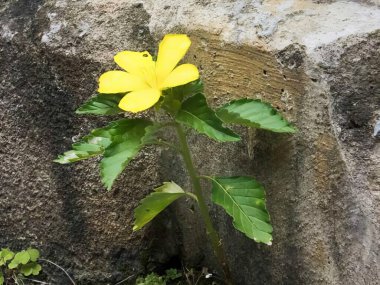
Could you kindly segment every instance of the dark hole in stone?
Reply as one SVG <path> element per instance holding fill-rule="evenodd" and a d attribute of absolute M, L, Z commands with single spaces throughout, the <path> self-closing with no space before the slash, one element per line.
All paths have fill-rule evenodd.
<path fill-rule="evenodd" d="M 283 92 L 285 91 L 282 87 L 281 92 L 281 93 L 285 93 Z"/>
<path fill-rule="evenodd" d="M 164 264 L 158 265 L 156 270 L 158 274 L 163 275 L 164 275 L 166 270 L 171 269 L 183 270 L 182 269 L 182 264 L 180 256 L 176 255 L 174 255 L 166 262 Z"/>
<path fill-rule="evenodd" d="M 192 57 L 195 59 L 198 57 L 195 55 Z"/>
<path fill-rule="evenodd" d="M 143 54 L 143 57 L 148 57 L 148 54 Z"/>
<path fill-rule="evenodd" d="M 302 47 L 295 45 L 290 45 L 284 49 L 277 54 L 278 57 L 281 63 L 287 67 L 292 69 L 295 68 L 302 66 L 303 62 L 304 53 Z"/>
<path fill-rule="evenodd" d="M 363 126 L 355 121 L 356 120 L 351 119 L 348 124 L 348 129 L 353 129 L 362 127 Z"/>
<path fill-rule="evenodd" d="M 137 3 L 132 6 L 135 8 L 142 8 L 143 7 L 143 3 Z"/>
<path fill-rule="evenodd" d="M 267 71 L 265 70 L 263 70 L 263 74 L 266 75 L 267 75 Z"/>
<path fill-rule="evenodd" d="M 177 255 L 175 256 L 174 256 L 169 260 L 167 264 L 166 264 L 168 269 L 172 268 L 181 269 L 182 269 L 182 265 L 181 258 Z"/>
<path fill-rule="evenodd" d="M 373 87 L 375 86 L 371 85 L 369 87 L 371 90 L 375 88 Z"/>
<path fill-rule="evenodd" d="M 164 10 L 166 10 L 170 8 L 170 6 L 168 5 L 166 6 L 164 6 Z"/>
<path fill-rule="evenodd" d="M 312 78 L 310 79 L 314 82 L 317 82 L 317 79 L 316 78 Z"/>
<path fill-rule="evenodd" d="M 287 79 L 286 75 L 283 75 L 283 77 L 286 81 Z"/>

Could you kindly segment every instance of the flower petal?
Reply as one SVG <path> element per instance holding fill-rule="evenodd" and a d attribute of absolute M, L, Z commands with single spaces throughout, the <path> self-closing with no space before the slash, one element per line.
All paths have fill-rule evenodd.
<path fill-rule="evenodd" d="M 147 51 L 141 52 L 127 51 L 118 52 L 114 57 L 115 62 L 122 68 L 128 72 L 128 73 L 136 75 L 141 77 L 151 86 L 155 86 L 156 82 L 155 69 L 155 63 L 153 60 L 151 55 Z"/>
<path fill-rule="evenodd" d="M 119 103 L 119 107 L 124 110 L 127 111 L 135 113 L 146 110 L 147 109 L 153 106 L 159 99 L 161 95 L 161 94 L 160 90 L 156 89 L 143 89 L 145 90 L 134 91 L 127 94 L 123 97 Z"/>
<path fill-rule="evenodd" d="M 183 58 L 190 46 L 191 42 L 188 36 L 183 34 L 169 34 L 164 37 L 160 44 L 159 48 L 156 65 L 156 70 L 157 80 L 160 85 L 171 72 L 182 58 Z"/>
<path fill-rule="evenodd" d="M 199 73 L 197 67 L 191 64 L 182 64 L 174 69 L 166 78 L 160 88 L 161 89 L 183 85 L 199 78 Z"/>
<path fill-rule="evenodd" d="M 142 78 L 132 74 L 122 71 L 113 71 L 109 71 L 102 74 L 99 79 L 99 84 L 98 93 L 107 93 L 111 94 L 116 93 L 121 93 L 131 91 L 139 90 L 149 88 Z"/>

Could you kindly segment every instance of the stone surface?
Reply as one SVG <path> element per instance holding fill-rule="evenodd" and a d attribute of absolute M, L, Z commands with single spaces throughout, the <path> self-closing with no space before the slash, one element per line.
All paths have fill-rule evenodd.
<path fill-rule="evenodd" d="M 80 284 L 114 284 L 126 277 L 148 271 L 184 265 L 188 267 L 216 267 L 195 207 L 188 200 L 177 203 L 143 231 L 132 233 L 132 212 L 140 199 L 163 181 L 173 180 L 188 187 L 180 157 L 166 150 L 145 149 L 128 167 L 112 191 L 107 193 L 99 183 L 97 160 L 66 166 L 53 164 L 52 160 L 93 127 L 105 124 L 107 118 L 77 117 L 73 111 L 96 90 L 96 79 L 103 71 L 114 67 L 111 56 L 124 49 L 156 51 L 157 41 L 167 32 L 185 32 L 191 36 L 193 44 L 186 59 L 200 67 L 210 105 L 218 106 L 234 98 L 261 98 L 270 102 L 298 127 L 299 131 L 295 136 L 274 134 L 242 128 L 235 129 L 243 136 L 243 141 L 232 144 L 218 144 L 200 136 L 190 136 L 196 164 L 204 174 L 253 175 L 265 185 L 274 230 L 274 241 L 271 247 L 256 244 L 233 229 L 230 219 L 217 207 L 212 207 L 212 215 L 219 229 L 229 257 L 236 284 L 378 284 L 380 268 L 379 261 L 380 140 L 373 135 L 375 126 L 380 119 L 380 82 L 379 78 L 380 12 L 378 1 L 306 1 L 296 0 L 276 1 L 167 1 L 93 0 L 89 1 L 43 0 L 12 0 L 0 2 L 0 141 L 1 145 L 0 208 L 0 245 L 18 249 L 31 245 L 40 248 L 44 256 L 68 269 Z M 45 274 L 56 284 L 67 282 L 61 272 L 46 265 Z"/>

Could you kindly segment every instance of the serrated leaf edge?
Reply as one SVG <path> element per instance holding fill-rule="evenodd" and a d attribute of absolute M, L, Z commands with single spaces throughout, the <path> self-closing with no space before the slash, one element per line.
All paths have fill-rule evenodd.
<path fill-rule="evenodd" d="M 221 184 L 213 177 L 208 177 L 207 175 L 207 178 L 211 180 L 213 182 L 217 184 L 221 189 L 225 189 L 224 192 L 225 193 L 228 195 L 233 202 L 240 210 L 248 220 L 252 222 L 253 226 L 255 226 L 258 231 L 263 231 L 259 229 L 258 229 L 256 225 L 254 225 L 251 219 L 240 206 L 235 200 Z M 265 243 L 268 245 L 272 245 L 272 237 L 271 240 L 270 239 L 269 243 Z M 235 222 L 235 218 L 233 214 L 232 216 L 231 216 Z M 255 238 L 254 240 L 257 242 L 257 241 Z M 223 207 L 222 205 L 219 206 Z M 264 199 L 263 199 L 264 201 L 266 200 Z"/>
<path fill-rule="evenodd" d="M 188 98 L 182 103 L 182 104 L 186 103 L 189 99 L 196 97 L 194 96 L 202 95 L 202 96 L 206 103 L 205 107 L 208 111 L 212 112 L 211 115 L 214 115 L 217 120 L 220 122 L 216 121 L 214 122 L 219 123 L 220 123 L 220 127 L 225 130 L 231 132 L 231 134 L 228 134 L 221 131 L 215 128 L 211 125 L 194 114 L 186 110 L 182 109 L 179 110 L 178 115 L 182 112 L 192 117 L 208 126 L 208 127 L 225 136 L 230 138 L 232 139 L 225 140 L 221 140 L 215 137 L 211 137 L 210 135 L 205 132 L 200 131 L 193 127 L 191 124 L 184 120 L 177 120 L 177 116 L 175 120 L 186 125 L 192 128 L 198 132 L 203 134 L 219 142 L 233 142 L 240 141 L 241 139 L 239 135 L 235 133 L 231 130 L 223 125 L 223 121 L 218 117 L 216 113 L 207 103 L 206 97 L 205 97 L 203 93 L 198 93 Z"/>
<path fill-rule="evenodd" d="M 134 209 L 134 222 L 133 231 L 137 231 L 143 227 L 151 221 L 160 213 L 167 208 L 167 207 L 178 199 L 189 193 L 185 192 L 179 185 L 172 181 L 170 182 L 165 182 L 160 186 L 155 188 L 153 192 L 149 193 L 149 194 L 139 201 L 139 205 Z M 141 226 L 135 225 L 136 221 L 136 210 L 143 206 L 144 202 L 145 201 L 150 198 L 154 195 L 156 194 L 158 195 L 163 193 L 168 194 L 179 195 L 174 200 L 158 213 L 143 225 Z M 168 184 L 173 184 L 181 191 L 175 192 L 164 192 L 165 188 L 165 184 L 166 186 Z"/>
<path fill-rule="evenodd" d="M 279 115 L 281 119 L 287 123 L 287 127 L 291 128 L 293 130 L 286 131 L 282 131 L 279 133 L 296 133 L 298 130 L 293 123 L 289 122 L 282 114 L 269 103 L 259 99 L 241 98 L 243 99 L 239 99 L 233 100 L 218 108 L 215 112 L 218 117 L 219 118 L 224 122 L 225 122 L 221 116 L 217 114 L 221 112 L 222 111 L 226 111 L 226 112 L 235 114 L 240 116 L 240 113 L 231 111 L 226 109 L 228 107 L 238 102 L 246 101 L 246 103 L 255 102 L 259 102 L 266 105 L 272 109 L 275 113 L 272 115 Z M 246 119 L 240 117 L 241 119 L 251 125 L 250 127 L 263 129 L 264 130 L 276 132 L 273 129 L 269 128 L 262 127 L 261 124 L 249 121 L 250 120 Z M 226 123 L 236 124 L 239 125 L 239 123 L 229 122 L 227 121 Z M 253 125 L 257 125 L 258 126 L 253 126 Z"/>

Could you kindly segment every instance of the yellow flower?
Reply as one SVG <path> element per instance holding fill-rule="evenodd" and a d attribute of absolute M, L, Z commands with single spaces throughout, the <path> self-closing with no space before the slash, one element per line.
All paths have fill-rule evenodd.
<path fill-rule="evenodd" d="M 176 67 L 179 61 L 183 58 L 190 46 L 191 42 L 188 36 L 181 34 L 169 34 L 164 37 L 159 46 L 157 61 L 153 61 L 152 56 L 146 51 L 142 52 L 126 51 L 119 52 L 114 58 L 115 62 L 126 71 L 115 70 L 106 72 L 100 76 L 98 92 L 110 94 L 128 92 L 119 103 L 119 107 L 124 110 L 136 113 L 147 109 L 153 106 L 159 99 L 162 94 L 162 90 L 191 82 L 199 78 L 198 68 L 191 64 L 183 64 Z"/>

